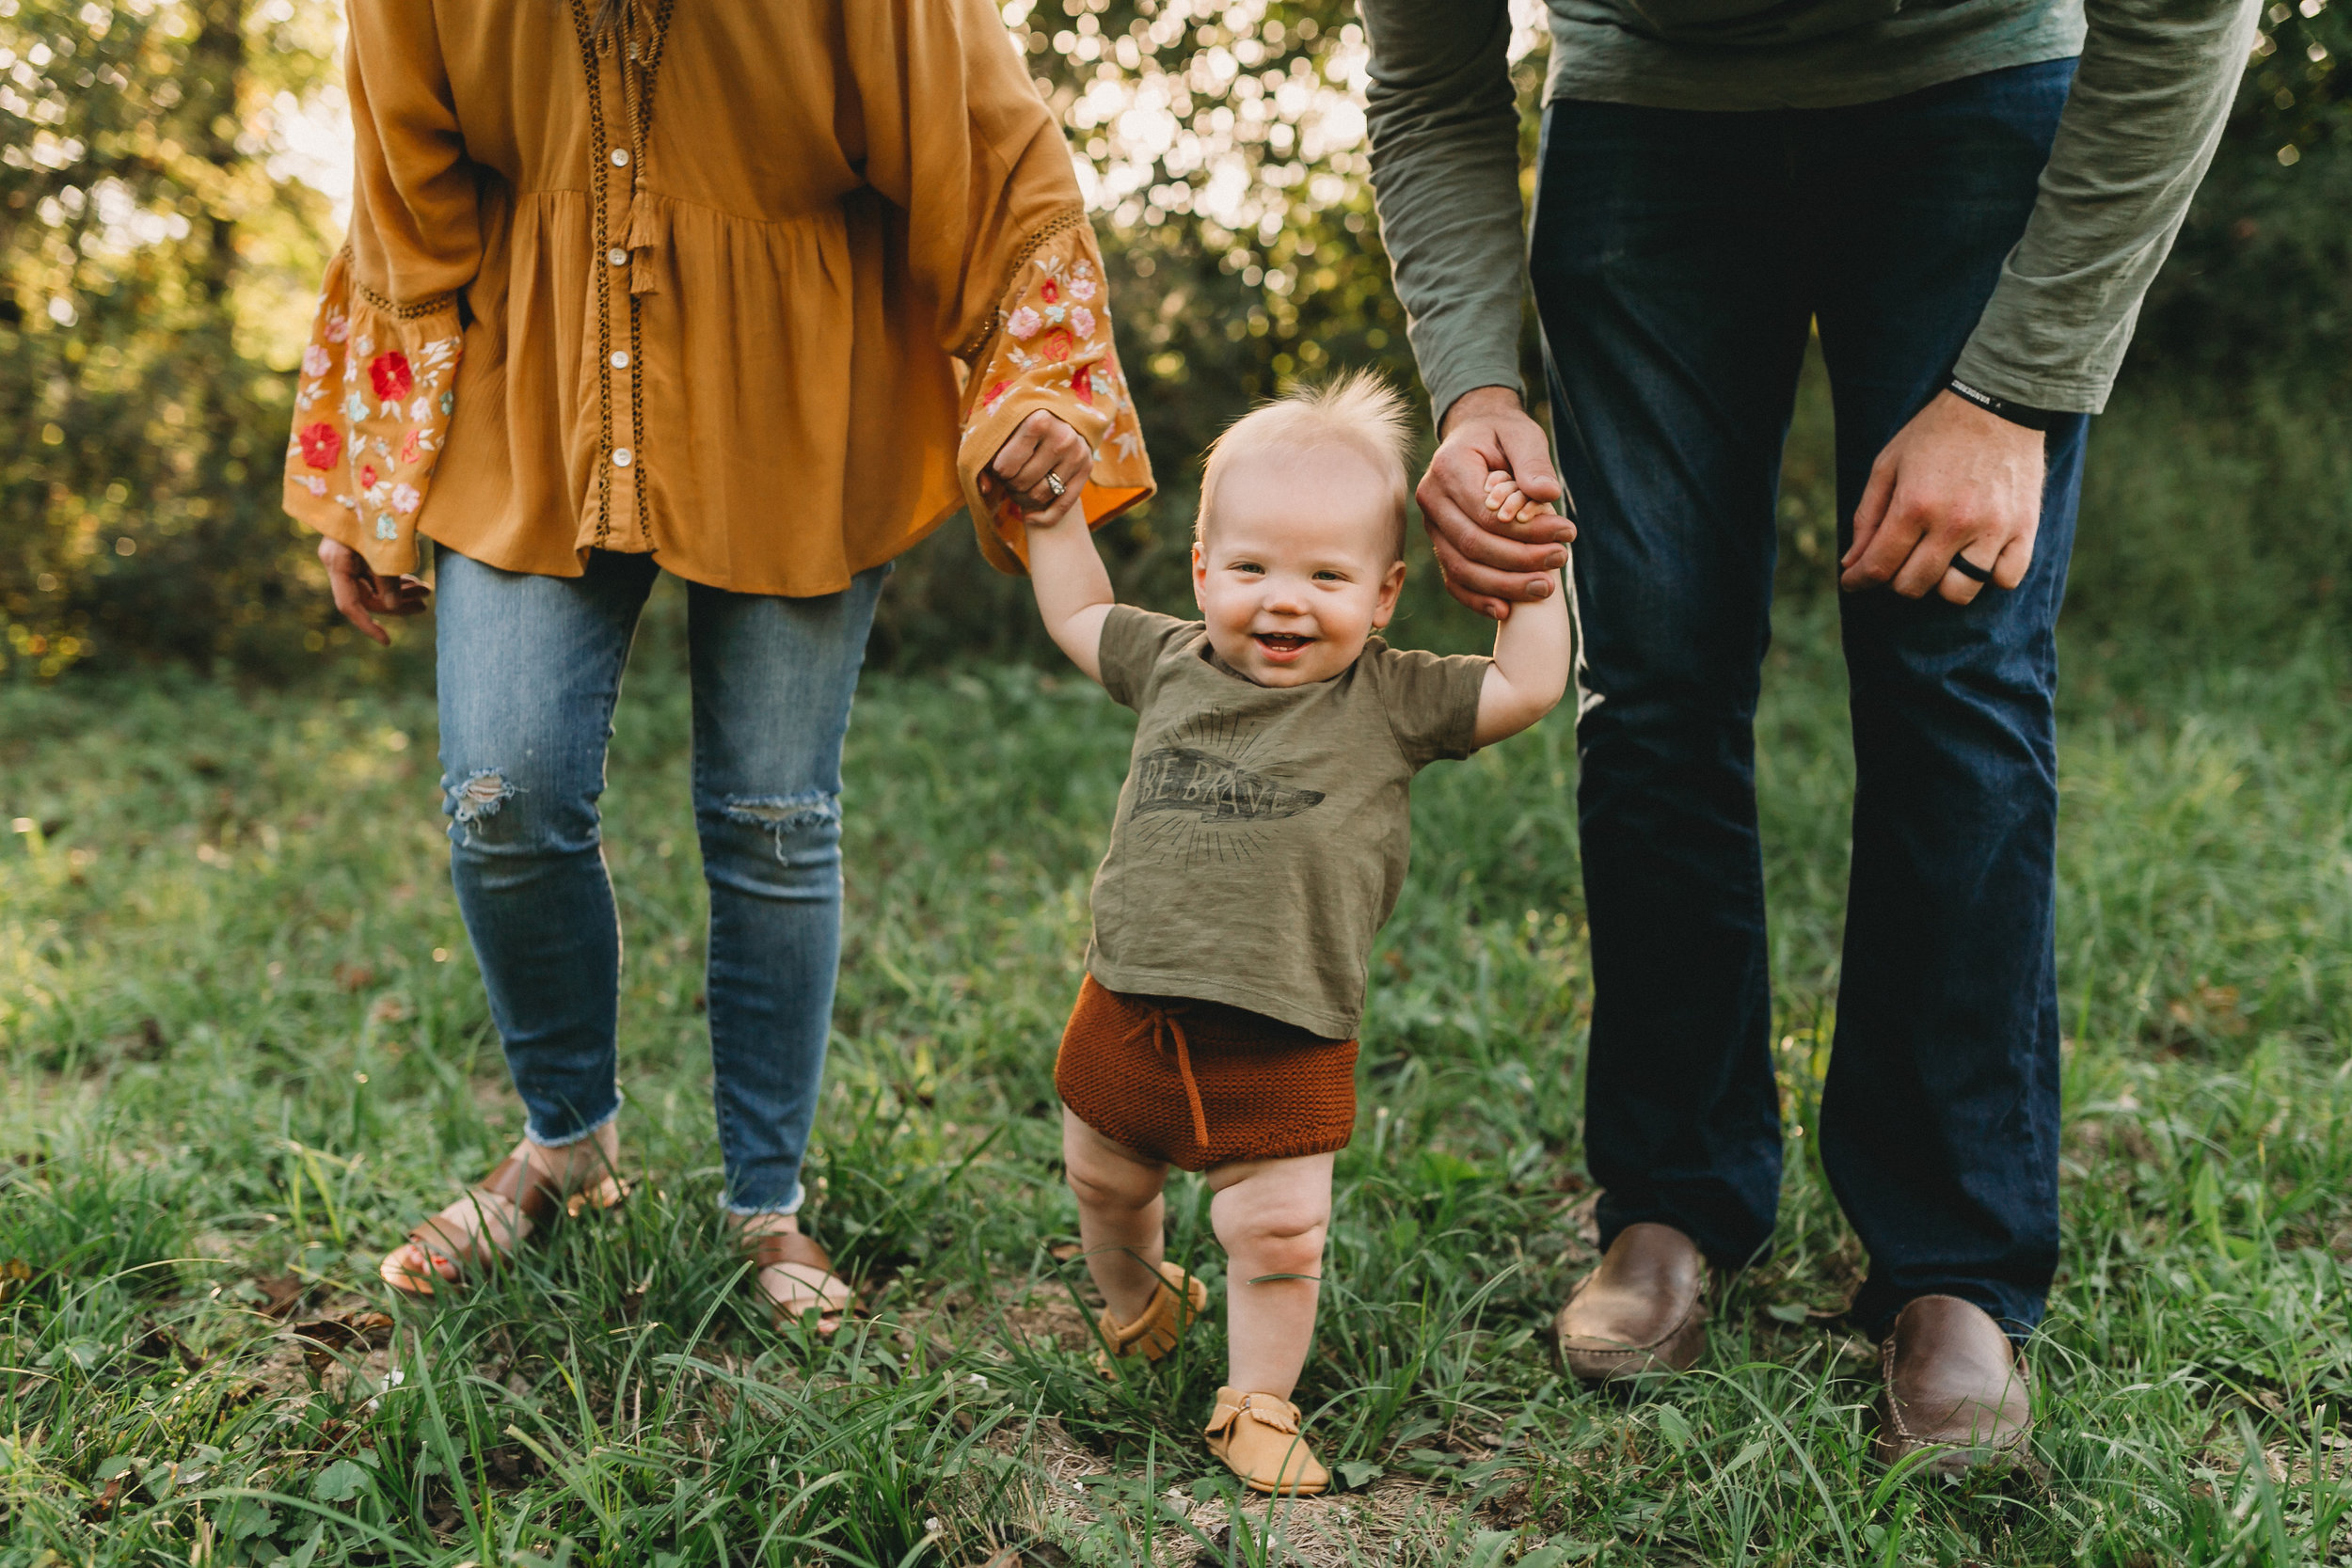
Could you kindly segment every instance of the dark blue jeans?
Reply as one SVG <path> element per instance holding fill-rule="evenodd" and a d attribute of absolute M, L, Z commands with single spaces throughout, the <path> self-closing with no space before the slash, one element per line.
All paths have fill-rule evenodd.
<path fill-rule="evenodd" d="M 598 806 L 612 716 L 637 620 L 660 570 L 648 555 L 592 552 L 580 578 L 507 573 L 443 547 L 437 555 L 437 645 L 441 762 L 454 887 L 532 1139 L 555 1147 L 587 1136 L 615 1116 L 620 929 L 602 852 Z M 838 594 L 793 599 L 689 585 L 693 803 L 710 906 L 707 985 L 715 1106 L 731 1212 L 794 1212 L 803 1198 L 800 1173 L 823 1073 L 839 951 L 841 751 L 867 636 L 886 568 L 873 568 Z"/>
<path fill-rule="evenodd" d="M 1564 467 L 1581 526 L 1572 574 L 1581 631 L 1579 807 L 1596 983 L 1585 1132 L 1604 1238 L 1639 1220 L 1673 1224 L 1726 1267 L 1753 1258 L 1773 1234 L 1782 1160 L 1754 772 L 1753 719 L 1769 636 L 1779 464 L 1810 324 L 1817 324 L 1834 395 L 1841 549 L 1873 458 L 1942 387 L 2026 224 L 2074 71 L 2063 60 L 1965 78 L 1893 101 L 1833 110 L 1705 114 L 1569 100 L 1548 109 L 1530 250 Z M 2058 1028 L 2054 959 L 2055 638 L 2074 526 L 2086 421 L 2067 416 L 2053 427 L 2037 554 L 2023 585 L 1962 606 L 1873 591 L 1841 600 L 1858 784 L 1838 1014 L 1819 1135 L 1827 1176 L 1870 1257 L 1854 1317 L 1875 1331 L 1913 1296 L 1944 1291 L 1976 1302 L 2018 1333 L 2039 1322 L 2057 1255 Z"/>

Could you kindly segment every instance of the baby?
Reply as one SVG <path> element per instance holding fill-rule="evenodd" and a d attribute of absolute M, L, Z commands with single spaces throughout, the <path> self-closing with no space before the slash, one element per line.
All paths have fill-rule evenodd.
<path fill-rule="evenodd" d="M 1404 581 L 1408 432 L 1403 400 L 1375 377 L 1361 374 L 1262 406 L 1226 430 L 1208 454 L 1191 564 L 1200 621 L 1183 621 L 1119 604 L 1073 497 L 1027 523 L 1028 562 L 1044 626 L 1076 665 L 1139 717 L 1129 772 L 1095 887 L 1088 971 L 1057 1058 L 1067 1169 L 1089 1270 L 1107 1305 L 1099 1326 L 1112 1354 L 1161 1357 L 1206 1304 L 1206 1287 L 1163 1256 L 1163 1190 L 1170 1164 L 1205 1176 L 1216 1234 L 1229 1256 L 1230 1371 L 1206 1433 L 1209 1449 L 1254 1492 L 1311 1496 L 1328 1485 L 1290 1400 L 1311 1342 L 1336 1152 L 1348 1143 L 1355 1117 L 1354 1069 L 1370 950 L 1401 889 L 1409 857 L 1409 781 L 1429 761 L 1460 757 L 1532 725 L 1560 701 L 1570 673 L 1571 633 L 1564 592 L 1517 609 L 1499 629 L 1492 659 L 1392 650 L 1373 634 L 1391 621 Z M 1486 504 L 1508 517 L 1534 508 L 1497 473 Z"/>

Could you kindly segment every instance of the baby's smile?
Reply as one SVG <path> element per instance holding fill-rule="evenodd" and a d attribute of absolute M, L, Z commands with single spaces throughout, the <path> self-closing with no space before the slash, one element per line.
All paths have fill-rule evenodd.
<path fill-rule="evenodd" d="M 1279 663 L 1289 663 L 1316 640 L 1311 635 L 1289 632 L 1261 632 L 1252 634 L 1253 640 L 1267 658 Z"/>

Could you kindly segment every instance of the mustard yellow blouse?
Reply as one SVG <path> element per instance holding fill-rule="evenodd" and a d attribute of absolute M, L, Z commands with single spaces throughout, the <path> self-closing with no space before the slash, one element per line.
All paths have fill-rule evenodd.
<path fill-rule="evenodd" d="M 1151 494 L 1153 483 L 1111 340 L 1104 272 L 1062 136 L 988 0 L 634 0 L 619 31 L 595 32 L 589 0 L 350 0 L 346 84 L 356 129 L 357 178 L 349 243 L 331 265 L 299 382 L 284 496 L 294 518 L 356 548 L 381 573 L 414 570 L 417 531 L 486 563 L 533 575 L 578 576 L 591 547 L 650 553 L 680 577 L 739 592 L 824 594 L 903 551 L 968 502 L 992 562 L 1018 571 L 1023 532 L 1009 501 L 991 507 L 975 482 L 1014 426 L 1041 407 L 1070 422 L 1098 452 L 1085 504 L 1097 523 Z"/>

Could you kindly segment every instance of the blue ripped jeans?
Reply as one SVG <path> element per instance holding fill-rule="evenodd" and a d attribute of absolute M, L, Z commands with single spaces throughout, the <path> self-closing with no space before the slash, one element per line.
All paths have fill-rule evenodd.
<path fill-rule="evenodd" d="M 617 1113 L 616 1031 L 621 943 L 613 895 L 602 856 L 598 807 L 613 710 L 635 626 L 660 569 L 648 556 L 596 552 L 576 579 L 508 573 L 444 548 L 437 553 L 437 630 L 441 761 L 454 887 L 532 1139 L 555 1147 L 591 1135 Z M 840 944 L 840 752 L 884 568 L 875 568 L 836 595 L 794 599 L 690 586 L 693 801 L 710 902 L 707 990 L 717 1118 L 731 1212 L 792 1212 L 802 1202 L 800 1172 L 821 1080 Z"/>

